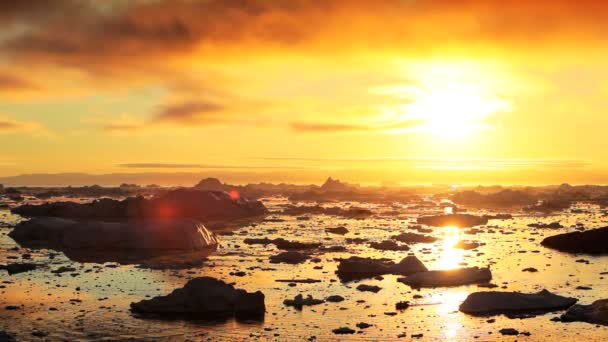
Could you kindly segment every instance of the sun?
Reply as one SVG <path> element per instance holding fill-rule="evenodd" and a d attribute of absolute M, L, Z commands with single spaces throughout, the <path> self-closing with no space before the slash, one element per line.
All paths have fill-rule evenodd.
<path fill-rule="evenodd" d="M 485 67 L 471 63 L 432 63 L 411 68 L 408 73 L 416 82 L 415 86 L 405 88 L 411 100 L 400 107 L 403 119 L 418 123 L 415 130 L 430 133 L 436 136 L 449 138 L 464 137 L 475 131 L 494 128 L 486 121 L 489 117 L 496 113 L 510 110 L 510 103 L 497 95 L 497 74 L 490 71 Z"/>
<path fill-rule="evenodd" d="M 505 105 L 500 99 L 488 97 L 476 90 L 462 84 L 443 89 L 433 89 L 428 92 L 421 95 L 413 103 L 409 105 L 408 114 L 411 118 L 416 119 L 421 121 L 420 129 L 440 136 L 451 137 L 465 136 L 475 130 L 492 128 L 492 127 L 483 121 L 492 114 L 504 109 Z"/>

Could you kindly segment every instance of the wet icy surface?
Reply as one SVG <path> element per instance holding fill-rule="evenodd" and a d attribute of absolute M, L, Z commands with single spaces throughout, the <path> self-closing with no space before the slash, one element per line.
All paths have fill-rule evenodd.
<path fill-rule="evenodd" d="M 31 331 L 47 332 L 49 340 L 246 340 L 254 338 L 265 340 L 335 340 L 341 338 L 368 340 L 508 340 L 532 341 L 543 340 L 608 340 L 608 328 L 585 323 L 560 323 L 549 320 L 562 312 L 550 313 L 526 319 L 513 319 L 495 315 L 493 323 L 485 322 L 490 318 L 469 316 L 458 311 L 458 306 L 470 292 L 487 290 L 476 285 L 416 290 L 396 281 L 397 276 L 388 275 L 382 280 L 369 279 L 342 284 L 335 275 L 337 263 L 334 259 L 353 255 L 388 258 L 398 261 L 410 253 L 415 254 L 430 269 L 447 269 L 463 266 L 491 267 L 497 290 L 532 292 L 547 289 L 557 294 L 578 298 L 584 305 L 608 296 L 608 273 L 608 256 L 571 255 L 544 248 L 539 244 L 544 237 L 572 230 L 577 223 L 584 225 L 587 229 L 608 226 L 608 219 L 599 208 L 590 208 L 582 213 L 562 213 L 546 217 L 531 217 L 517 212 L 513 220 L 492 220 L 476 234 L 464 234 L 469 230 L 450 227 L 435 227 L 430 235 L 442 238 L 433 244 L 412 244 L 409 252 L 378 251 L 368 247 L 368 243 L 348 244 L 345 239 L 357 237 L 380 241 L 409 230 L 418 215 L 429 210 L 369 205 L 374 212 L 389 213 L 361 220 L 314 216 L 305 221 L 292 216 L 270 215 L 274 219 L 233 230 L 234 235 L 220 236 L 221 246 L 202 266 L 181 270 L 152 270 L 130 265 L 83 263 L 70 261 L 64 254 L 46 250 L 32 251 L 21 249 L 6 234 L 11 230 L 3 224 L 14 225 L 20 218 L 0 209 L 0 264 L 21 261 L 23 253 L 30 253 L 33 262 L 45 265 L 34 271 L 8 276 L 4 270 L 0 275 L 0 328 L 14 333 L 23 340 L 36 340 Z M 136 318 L 129 311 L 129 303 L 169 292 L 184 285 L 190 278 L 204 275 L 218 278 L 250 291 L 261 290 L 266 296 L 267 313 L 263 322 L 162 321 Z M 304 242 L 320 242 L 327 246 L 346 246 L 347 252 L 315 252 L 321 262 L 308 261 L 299 265 L 269 264 L 268 257 L 279 252 L 274 245 L 246 245 L 242 240 L 254 237 L 282 238 Z M 283 305 L 283 300 L 301 293 L 323 299 L 330 295 L 342 295 L 346 301 L 305 307 L 300 311 Z M 566 229 L 538 229 L 527 227 L 529 223 L 559 221 Z M 472 251 L 452 248 L 458 240 L 475 241 L 483 244 Z M 291 286 L 276 279 L 313 278 L 322 282 Z M 360 284 L 379 285 L 382 289 L 378 293 L 362 292 L 355 289 Z M 502 336 L 498 331 L 503 328 L 513 328 L 532 336 Z M 350 231 L 344 236 L 326 233 L 324 228 L 344 226 Z M 353 335 L 334 335 L 331 329 L 349 327 L 358 331 Z M 272 211 L 279 210 L 284 201 L 276 199 L 265 202 Z M 395 311 L 395 303 L 407 300 L 413 305 L 403 311 Z M 62 266 L 77 268 L 60 276 L 50 272 Z M 356 328 L 358 321 L 373 325 L 363 330 Z M 229 274 L 238 271 L 247 272 L 243 278 Z M 526 267 L 535 267 L 539 272 L 521 272 Z M 589 286 L 592 290 L 577 290 L 576 286 Z M 5 310 L 9 306 L 18 306 L 19 310 Z"/>

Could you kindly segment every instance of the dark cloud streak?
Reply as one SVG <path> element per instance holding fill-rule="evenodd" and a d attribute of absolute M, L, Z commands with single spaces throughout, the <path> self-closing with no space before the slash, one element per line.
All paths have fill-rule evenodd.
<path fill-rule="evenodd" d="M 406 121 L 391 122 L 379 124 L 356 124 L 334 123 L 299 122 L 290 122 L 290 128 L 294 131 L 304 133 L 329 133 L 352 132 L 372 132 L 376 131 L 381 132 L 395 130 L 405 130 L 415 128 L 423 122 L 419 120 L 404 120 Z"/>
<path fill-rule="evenodd" d="M 256 166 L 228 165 L 197 164 L 183 163 L 125 163 L 116 165 L 119 167 L 128 168 L 151 169 L 181 169 L 185 168 L 204 169 L 301 169 L 304 167 L 292 166 Z"/>
<path fill-rule="evenodd" d="M 182 124 L 207 124 L 222 122 L 223 120 L 219 113 L 226 109 L 224 106 L 212 102 L 198 101 L 192 101 L 163 107 L 153 118 L 151 122 L 170 122 Z"/>

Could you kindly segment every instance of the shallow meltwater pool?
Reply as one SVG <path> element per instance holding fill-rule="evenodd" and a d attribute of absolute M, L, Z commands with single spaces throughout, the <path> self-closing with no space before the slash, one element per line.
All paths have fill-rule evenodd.
<path fill-rule="evenodd" d="M 136 340 L 165 341 L 268 340 L 285 341 L 350 339 L 357 340 L 485 341 L 608 340 L 608 328 L 586 323 L 564 323 L 552 321 L 561 311 L 529 317 L 476 317 L 459 312 L 459 306 L 471 292 L 489 290 L 475 285 L 440 288 L 414 289 L 396 280 L 401 276 L 391 275 L 342 283 L 336 275 L 337 259 L 353 256 L 387 258 L 397 262 L 412 253 L 430 269 L 443 270 L 466 266 L 491 267 L 495 290 L 533 292 L 545 289 L 563 296 L 574 297 L 584 304 L 608 297 L 608 273 L 608 256 L 595 256 L 566 254 L 542 247 L 539 242 L 545 237 L 572 230 L 576 224 L 583 224 L 587 229 L 608 226 L 608 218 L 593 210 L 582 213 L 565 213 L 544 217 L 532 217 L 516 212 L 513 219 L 489 221 L 488 225 L 471 228 L 435 227 L 428 234 L 440 239 L 431 243 L 409 243 L 410 251 L 384 251 L 371 248 L 369 242 L 380 242 L 403 232 L 416 232 L 415 219 L 420 212 L 404 210 L 396 216 L 394 208 L 374 206 L 377 215 L 364 219 L 350 219 L 321 215 L 296 216 L 272 215 L 265 221 L 237 228 L 220 236 L 220 247 L 203 264 L 184 269 L 153 269 L 114 263 L 83 263 L 70 260 L 64 253 L 48 250 L 28 250 L 19 247 L 7 234 L 21 218 L 4 210 L 0 210 L 0 264 L 23 261 L 42 264 L 38 269 L 9 276 L 5 271 L 0 271 L 0 328 L 16 335 L 19 340 L 64 340 L 75 341 Z M 199 276 L 216 277 L 248 291 L 262 291 L 266 298 L 266 313 L 263 321 L 238 321 L 164 320 L 136 317 L 129 310 L 130 303 L 168 293 L 182 286 L 190 279 Z M 269 263 L 269 257 L 280 252 L 273 244 L 245 244 L 245 238 L 280 238 L 292 241 L 321 243 L 324 247 L 345 246 L 346 251 L 315 250 L 311 259 L 299 264 Z M 293 299 L 297 294 L 323 299 L 332 295 L 341 295 L 345 300 L 304 307 L 300 310 L 283 304 L 284 299 Z M 529 227 L 528 223 L 560 221 L 565 228 L 554 229 Z M 498 332 L 504 328 L 512 328 L 530 335 L 506 336 Z M 276 280 L 313 278 L 319 282 L 290 284 Z M 346 326 L 357 331 L 351 335 L 335 335 L 332 330 Z M 356 289 L 361 284 L 380 286 L 379 292 L 363 292 Z M 330 233 L 325 229 L 343 226 L 349 231 L 344 235 Z M 469 249 L 453 247 L 460 241 L 479 243 Z M 271 211 L 279 210 L 281 202 L 266 202 Z M 411 306 L 397 311 L 395 304 L 407 300 Z M 357 323 L 368 323 L 368 328 L 358 328 Z M 524 272 L 525 268 L 534 268 L 538 272 Z M 55 272 L 62 267 L 68 268 L 67 272 Z M 361 243 L 353 238 L 369 239 Z"/>

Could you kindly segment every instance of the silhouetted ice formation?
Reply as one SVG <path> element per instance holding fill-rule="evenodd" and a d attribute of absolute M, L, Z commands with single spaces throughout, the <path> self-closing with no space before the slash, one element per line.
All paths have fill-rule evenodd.
<path fill-rule="evenodd" d="M 221 221 L 250 218 L 265 215 L 268 211 L 261 202 L 249 200 L 241 197 L 233 198 L 227 192 L 211 191 L 203 191 L 188 189 L 180 189 L 167 192 L 150 199 L 146 199 L 142 197 L 131 197 L 121 201 L 106 198 L 83 204 L 71 202 L 57 202 L 38 205 L 25 205 L 14 208 L 11 212 L 27 217 L 56 217 L 86 220 L 121 221 L 133 220 L 174 218 L 178 219 L 187 218 L 196 219 L 206 224 Z"/>
<path fill-rule="evenodd" d="M 132 312 L 144 315 L 154 315 L 159 317 L 172 319 L 182 317 L 186 318 L 190 317 L 215 319 L 232 317 L 254 319 L 263 317 L 266 311 L 264 294 L 260 291 L 250 293 L 241 289 L 235 289 L 234 286 L 217 279 L 209 277 L 199 277 L 188 281 L 183 288 L 176 289 L 170 294 L 130 304 Z"/>
<path fill-rule="evenodd" d="M 543 246 L 564 252 L 575 253 L 598 254 L 608 254 L 608 227 L 596 229 L 581 232 L 579 231 L 561 234 L 545 238 L 541 243 Z"/>
<path fill-rule="evenodd" d="M 480 292 L 471 293 L 459 307 L 460 311 L 468 314 L 477 315 L 486 315 L 516 313 L 540 313 L 566 309 L 576 303 L 577 299 L 557 295 L 545 290 L 535 293 L 505 292 L 492 291 Z"/>

